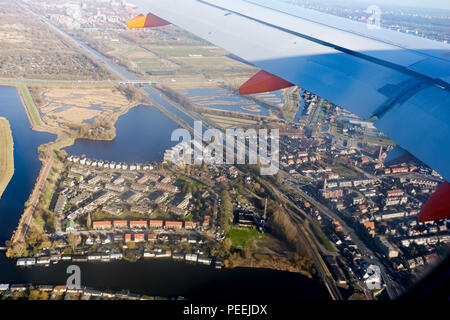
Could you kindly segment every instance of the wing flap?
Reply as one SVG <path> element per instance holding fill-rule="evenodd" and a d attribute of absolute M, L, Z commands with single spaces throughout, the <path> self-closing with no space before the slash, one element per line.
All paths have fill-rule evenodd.
<path fill-rule="evenodd" d="M 403 148 L 407 150 L 416 157 L 432 168 L 435 168 L 446 180 L 450 180 L 450 94 L 445 90 L 436 86 L 430 86 L 421 90 L 410 97 L 400 100 L 388 110 L 375 122 L 375 126 L 385 133 Z"/>

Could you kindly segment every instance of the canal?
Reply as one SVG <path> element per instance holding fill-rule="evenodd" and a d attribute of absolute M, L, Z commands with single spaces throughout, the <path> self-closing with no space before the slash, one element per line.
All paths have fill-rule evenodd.
<path fill-rule="evenodd" d="M 4 193 L 0 200 L 0 246 L 11 237 L 12 232 L 16 227 L 19 219 L 24 209 L 24 205 L 30 195 L 40 171 L 42 165 L 38 158 L 38 147 L 43 144 L 47 143 L 56 139 L 56 136 L 52 134 L 33 131 L 30 127 L 29 121 L 17 91 L 15 87 L 4 87 L 0 86 L 0 116 L 6 118 L 10 123 L 14 144 L 14 174 Z"/>

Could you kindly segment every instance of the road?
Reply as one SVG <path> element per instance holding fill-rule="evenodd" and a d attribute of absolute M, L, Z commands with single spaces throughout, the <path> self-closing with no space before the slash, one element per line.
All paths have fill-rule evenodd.
<path fill-rule="evenodd" d="M 32 201 L 32 205 L 30 209 L 29 210 L 29 214 L 25 217 L 26 221 L 22 228 L 22 232 L 20 237 L 20 241 L 21 243 L 24 239 L 28 230 L 35 211 L 41 195 L 42 191 L 51 169 L 52 168 L 54 159 L 51 156 L 50 160 L 46 164 L 43 171 L 43 174 L 40 175 L 39 180 L 36 186 L 35 191 L 36 189 L 38 193 L 34 192 L 31 199 Z"/>
<path fill-rule="evenodd" d="M 358 247 L 361 251 L 364 257 L 369 263 L 373 263 L 380 266 L 381 271 L 384 283 L 386 284 L 386 289 L 391 300 L 398 296 L 400 292 L 393 283 L 393 280 L 389 277 L 383 264 L 377 257 L 373 251 L 366 246 L 362 240 L 361 241 L 353 228 L 349 227 L 343 219 L 338 215 L 327 207 L 305 192 L 294 183 L 288 181 L 289 186 L 297 192 L 306 200 L 311 203 L 323 213 L 331 219 L 336 220 L 340 222 L 342 228 L 351 236 L 352 240 Z"/>

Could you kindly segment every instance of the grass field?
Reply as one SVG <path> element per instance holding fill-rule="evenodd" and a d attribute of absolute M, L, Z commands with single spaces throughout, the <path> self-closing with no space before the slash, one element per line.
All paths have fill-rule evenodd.
<path fill-rule="evenodd" d="M 327 250 L 331 252 L 335 252 L 336 251 L 327 238 L 323 233 L 316 225 L 312 224 L 310 224 L 311 229 L 316 237 L 324 247 Z"/>
<path fill-rule="evenodd" d="M 166 46 L 162 47 L 152 47 L 152 51 L 153 50 L 162 55 L 172 57 L 186 57 L 192 55 L 210 56 L 214 56 L 218 55 L 214 52 L 207 49 L 209 48 L 196 47 L 192 46 Z"/>
<path fill-rule="evenodd" d="M 0 118 L 0 199 L 2 195 L 13 175 L 14 171 L 13 143 L 13 140 L 9 123 L 5 118 Z"/>
<path fill-rule="evenodd" d="M 31 114 L 32 118 L 33 121 L 35 125 L 40 126 L 41 124 L 40 117 L 36 107 L 33 100 L 30 95 L 29 91 L 28 90 L 25 86 L 22 86 L 21 90 L 26 104 Z"/>
<path fill-rule="evenodd" d="M 265 235 L 254 229 L 241 229 L 233 228 L 228 232 L 227 237 L 231 239 L 232 240 L 232 244 L 234 247 L 243 248 L 252 248 L 252 241 L 255 239 L 262 239 Z"/>
<path fill-rule="evenodd" d="M 202 112 L 201 115 L 208 118 L 209 119 L 217 125 L 221 127 L 221 128 L 225 128 L 243 126 L 256 125 L 258 121 L 244 119 L 236 118 L 232 118 L 223 116 L 213 115 L 206 113 Z"/>

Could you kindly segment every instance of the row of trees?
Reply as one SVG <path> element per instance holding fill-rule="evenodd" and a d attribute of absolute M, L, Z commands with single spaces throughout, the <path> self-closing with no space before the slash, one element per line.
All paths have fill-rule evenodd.
<path fill-rule="evenodd" d="M 221 193 L 220 215 L 219 222 L 222 229 L 227 234 L 231 227 L 233 219 L 233 206 L 230 194 L 229 193 L 226 189 L 223 189 Z"/>
<path fill-rule="evenodd" d="M 270 200 L 267 206 L 268 217 L 273 233 L 278 237 L 283 240 L 297 253 L 302 256 L 307 255 L 307 251 L 304 242 L 299 233 L 299 231 L 289 216 L 284 208 L 279 204 L 274 201 Z"/>

